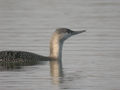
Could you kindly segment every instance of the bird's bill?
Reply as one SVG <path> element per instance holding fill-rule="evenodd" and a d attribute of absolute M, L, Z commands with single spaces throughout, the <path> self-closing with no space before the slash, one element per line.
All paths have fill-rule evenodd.
<path fill-rule="evenodd" d="M 73 31 L 72 34 L 73 35 L 79 34 L 85 32 L 86 32 L 86 30 L 83 30 L 79 31 Z"/>

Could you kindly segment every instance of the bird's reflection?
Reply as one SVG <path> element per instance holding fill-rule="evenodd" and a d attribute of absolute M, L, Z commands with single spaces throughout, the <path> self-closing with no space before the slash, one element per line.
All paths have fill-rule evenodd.
<path fill-rule="evenodd" d="M 51 76 L 56 78 L 57 77 L 63 77 L 63 73 L 62 64 L 59 62 L 60 61 L 53 58 L 43 56 L 33 53 L 29 52 L 17 51 L 3 51 L 1 52 L 0 53 L 0 70 L 3 71 L 19 70 L 23 68 L 23 66 L 27 66 L 38 65 L 38 64 L 40 65 L 44 65 L 47 63 L 45 62 L 50 62 L 50 68 Z"/>
<path fill-rule="evenodd" d="M 0 71 L 18 71 L 22 69 L 23 69 L 24 66 L 32 66 L 30 65 L 32 64 L 30 64 L 26 65 L 23 64 L 23 65 L 15 63 L 8 63 L 10 64 L 6 63 L 8 64 L 4 63 L 4 65 L 2 62 L 2 66 L 0 62 L 0 64 Z M 39 63 L 35 64 L 34 64 L 31 65 L 38 65 L 38 64 L 41 65 L 45 65 L 46 63 L 46 61 L 40 61 Z"/>
<path fill-rule="evenodd" d="M 52 77 L 52 80 L 53 84 L 58 85 L 62 83 L 64 83 L 64 76 L 60 76 L 62 77 Z"/>

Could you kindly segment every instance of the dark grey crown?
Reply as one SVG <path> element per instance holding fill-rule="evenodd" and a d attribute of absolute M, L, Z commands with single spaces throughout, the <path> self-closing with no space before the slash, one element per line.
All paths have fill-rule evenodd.
<path fill-rule="evenodd" d="M 56 31 L 58 34 L 65 33 L 72 33 L 73 31 L 67 28 L 60 28 L 56 29 Z"/>

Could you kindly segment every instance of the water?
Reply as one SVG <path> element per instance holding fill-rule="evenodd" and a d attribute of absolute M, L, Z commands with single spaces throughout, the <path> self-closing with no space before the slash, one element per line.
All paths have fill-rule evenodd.
<path fill-rule="evenodd" d="M 120 26 L 120 1 L 118 0 L 60 0 L 0 0 L 0 50 L 21 50 L 33 52 L 42 55 L 49 55 L 49 40 L 52 33 L 56 28 L 61 27 L 66 27 L 75 30 L 87 29 L 87 32 L 80 35 L 75 36 L 66 41 L 64 45 L 63 52 L 63 56 L 64 78 L 51 78 L 49 70 L 49 63 L 44 65 L 26 66 L 19 70 L 9 71 L 0 71 L 0 90 L 62 90 L 66 89 L 71 90 L 120 90 L 120 60 L 119 61 L 120 55 L 120 30 L 119 32 Z"/>

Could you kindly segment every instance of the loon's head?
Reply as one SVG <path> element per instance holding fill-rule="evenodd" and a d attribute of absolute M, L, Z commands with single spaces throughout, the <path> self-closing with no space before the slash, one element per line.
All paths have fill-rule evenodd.
<path fill-rule="evenodd" d="M 79 34 L 86 31 L 86 30 L 77 31 L 73 31 L 67 28 L 59 28 L 57 29 L 56 29 L 55 33 L 59 38 L 59 40 L 63 42 L 64 41 L 70 37 L 74 35 Z"/>

